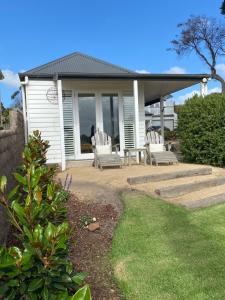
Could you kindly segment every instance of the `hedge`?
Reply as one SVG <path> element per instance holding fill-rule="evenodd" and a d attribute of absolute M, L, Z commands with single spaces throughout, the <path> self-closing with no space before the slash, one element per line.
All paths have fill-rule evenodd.
<path fill-rule="evenodd" d="M 178 119 L 178 134 L 181 144 L 181 149 L 184 159 L 184 161 L 192 163 L 207 164 L 221 167 L 225 166 L 225 95 L 219 94 L 211 94 L 204 98 L 197 95 L 187 101 L 179 108 Z"/>

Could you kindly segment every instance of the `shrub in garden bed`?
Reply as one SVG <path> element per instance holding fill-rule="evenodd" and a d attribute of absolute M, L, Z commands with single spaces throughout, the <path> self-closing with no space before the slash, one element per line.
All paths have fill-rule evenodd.
<path fill-rule="evenodd" d="M 225 141 L 224 137 L 225 129 L 225 95 L 219 94 L 212 94 L 205 97 L 194 96 L 193 98 L 186 101 L 184 105 L 180 106 L 178 117 L 178 135 L 181 142 L 181 150 L 185 161 L 193 163 L 208 164 L 221 167 L 225 165 Z"/>
<path fill-rule="evenodd" d="M 75 272 L 71 263 L 68 258 L 68 248 L 69 226 L 66 220 L 66 210 L 64 205 L 68 195 L 58 183 L 54 182 L 53 177 L 55 173 L 55 168 L 46 166 L 46 153 L 49 146 L 47 142 L 42 140 L 40 133 L 37 131 L 31 136 L 23 154 L 23 164 L 15 175 L 18 185 L 7 194 L 5 193 L 7 181 L 5 176 L 0 177 L 0 203 L 5 207 L 12 225 L 15 229 L 15 233 L 17 237 L 22 243 L 22 247 L 0 247 L 0 299 L 41 299 L 52 300 L 56 299 L 91 300 L 90 290 L 87 285 L 80 289 L 78 288 L 83 282 L 85 274 Z"/>

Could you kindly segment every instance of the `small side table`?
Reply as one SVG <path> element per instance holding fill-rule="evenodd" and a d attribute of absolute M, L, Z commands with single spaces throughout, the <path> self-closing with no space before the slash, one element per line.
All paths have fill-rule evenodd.
<path fill-rule="evenodd" d="M 131 166 L 131 155 L 133 152 L 137 154 L 138 154 L 138 156 L 137 163 L 141 164 L 141 155 L 143 152 L 144 160 L 144 164 L 146 167 L 147 152 L 146 148 L 125 148 L 124 151 L 124 165 L 127 165 Z"/>

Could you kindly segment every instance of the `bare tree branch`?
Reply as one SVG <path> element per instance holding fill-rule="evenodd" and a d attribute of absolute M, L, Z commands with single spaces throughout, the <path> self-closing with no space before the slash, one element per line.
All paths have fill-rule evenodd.
<path fill-rule="evenodd" d="M 172 46 L 171 50 L 175 51 L 179 56 L 187 54 L 193 52 L 199 56 L 202 61 L 209 67 L 212 77 L 213 78 L 220 81 L 222 86 L 222 92 L 225 93 L 225 82 L 223 78 L 217 74 L 216 67 L 217 62 L 219 57 L 225 55 L 225 24 L 219 23 L 216 19 L 212 18 L 208 18 L 203 16 L 191 16 L 186 22 L 178 24 L 177 27 L 181 30 L 179 35 L 175 39 L 171 41 Z M 225 0 L 224 2 L 224 10 L 225 8 Z"/>

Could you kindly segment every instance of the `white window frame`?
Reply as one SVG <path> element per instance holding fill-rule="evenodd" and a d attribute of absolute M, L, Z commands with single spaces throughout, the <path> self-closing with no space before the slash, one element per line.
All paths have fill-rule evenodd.
<path fill-rule="evenodd" d="M 96 128 L 99 128 L 102 132 L 103 128 L 103 122 L 102 99 L 102 94 L 117 94 L 119 103 L 119 123 L 120 145 L 120 153 L 119 151 L 120 156 L 123 156 L 124 144 L 124 131 L 123 108 L 123 96 L 122 91 L 117 90 L 113 89 L 91 89 L 93 90 L 80 89 L 78 90 L 72 89 L 74 113 L 73 112 L 74 118 L 74 131 L 75 153 L 75 160 L 91 159 L 95 158 L 93 153 L 81 154 L 80 132 L 79 111 L 79 107 L 78 94 L 94 94 L 96 103 Z"/>

